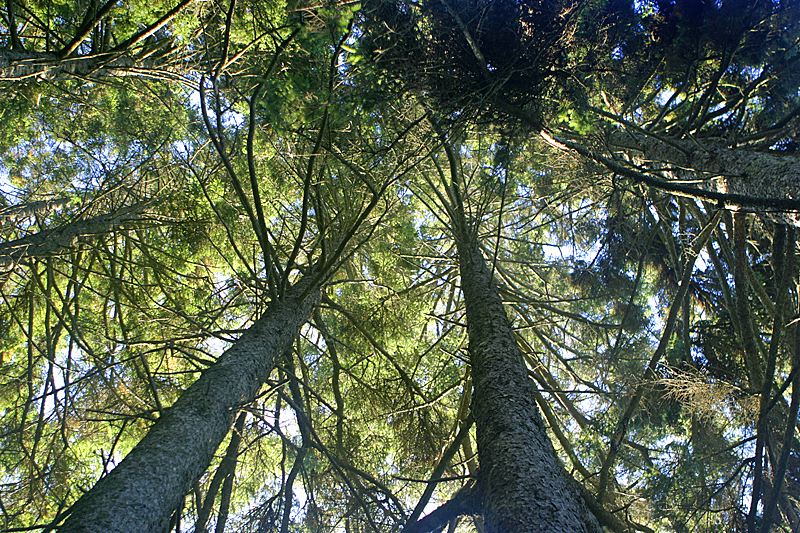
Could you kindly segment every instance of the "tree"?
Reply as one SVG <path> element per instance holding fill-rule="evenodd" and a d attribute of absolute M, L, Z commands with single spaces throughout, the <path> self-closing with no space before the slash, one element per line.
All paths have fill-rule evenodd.
<path fill-rule="evenodd" d="M 92 50 L 79 30 L 85 6 L 71 11 L 81 15 L 48 19 L 48 5 L 5 5 L 8 54 L 47 53 L 47 35 L 81 41 L 68 57 L 52 59 L 49 79 L 33 83 L 9 79 L 8 110 L 20 126 L 0 129 L 6 184 L 3 246 L 35 242 L 45 235 L 82 234 L 68 246 L 30 247 L 2 286 L 0 512 L 6 529 L 432 531 L 597 530 L 613 531 L 776 531 L 797 524 L 794 153 L 796 8 L 792 3 L 395 3 L 263 6 L 115 5 L 84 19 L 113 42 L 155 31 L 150 37 L 175 40 L 169 54 L 147 56 L 147 36 L 124 51 Z M 86 225 L 112 213 L 142 213 L 86 232 Z M 179 71 L 187 86 L 154 79 L 149 74 Z M 118 61 L 138 62 L 140 76 L 122 76 Z M 86 80 L 71 65 L 103 62 Z M 780 173 L 755 185 L 750 178 Z"/>
<path fill-rule="evenodd" d="M 95 217 L 41 232 L 4 243 L 0 249 L 0 264 L 5 272 L 10 271 L 20 262 L 31 257 L 40 258 L 69 251 L 77 239 L 92 235 L 111 233 L 115 227 L 124 222 L 139 217 L 145 204 L 122 210 L 122 212 Z M 14 206 L 14 211 L 29 211 L 25 206 Z"/>
<path fill-rule="evenodd" d="M 204 101 L 202 111 L 206 127 L 246 217 L 253 223 L 253 229 L 264 256 L 254 267 L 262 269 L 266 277 L 260 283 L 273 302 L 261 320 L 223 358 L 204 373 L 207 377 L 181 395 L 185 399 L 166 411 L 146 437 L 113 472 L 73 506 L 62 529 L 99 527 L 106 529 L 137 527 L 147 523 L 153 530 L 165 527 L 182 498 L 208 466 L 214 452 L 227 432 L 237 407 L 251 403 L 273 366 L 273 360 L 291 346 L 299 328 L 307 319 L 319 285 L 334 272 L 337 265 L 361 239 L 357 230 L 383 197 L 383 191 L 392 180 L 376 181 L 368 169 L 340 168 L 352 176 L 341 175 L 340 180 L 351 179 L 355 181 L 343 203 L 341 190 L 311 185 L 316 174 L 333 172 L 331 165 L 323 163 L 325 158 L 342 156 L 347 140 L 341 146 L 331 145 L 331 129 L 337 123 L 326 107 L 317 121 L 318 126 L 308 164 L 294 170 L 302 175 L 302 208 L 297 212 L 300 219 L 293 245 L 283 245 L 267 229 L 259 197 L 259 185 L 253 149 L 259 87 L 251 100 L 246 166 L 252 198 L 248 198 L 227 147 L 230 140 L 219 115 L 216 127 L 212 124 Z M 139 491 L 140 499 L 136 500 L 124 488 L 145 487 L 154 474 L 152 464 L 164 464 L 167 459 L 175 461 L 175 476 L 168 485 L 161 476 L 156 493 Z M 216 419 L 205 412 L 197 416 L 197 395 L 207 395 L 210 389 L 221 395 L 209 402 L 217 411 Z M 187 427 L 198 432 L 197 447 L 206 449 L 205 453 L 184 449 Z M 292 289 L 288 277 L 298 270 L 304 271 L 307 281 Z M 302 256 L 315 259 L 320 268 L 301 265 Z M 130 511 L 110 514 L 106 510 L 124 505 Z M 269 349 L 266 358 L 255 357 L 254 352 L 262 352 L 266 342 Z M 171 446 L 164 446 L 164 434 L 178 440 Z M 219 113 L 223 101 L 216 95 L 214 109 Z M 368 201 L 355 193 L 360 188 L 366 189 Z M 271 344 L 277 327 L 279 331 L 277 348 Z M 337 75 L 334 67 L 322 71 L 327 76 Z M 315 221 L 319 230 L 313 233 L 308 228 Z M 234 386 L 229 382 L 233 377 L 243 384 Z M 307 310 L 297 313 L 295 307 L 303 305 Z M 194 423 L 201 419 L 208 425 L 202 427 Z M 155 457 L 153 449 L 161 450 L 162 456 Z M 208 198 L 207 183 L 203 183 L 204 193 Z M 301 138 L 295 146 L 299 147 L 306 142 Z"/>
<path fill-rule="evenodd" d="M 5 3 L 3 19 L 7 43 L 0 55 L 0 82 L 24 83 L 30 79 L 39 83 L 73 77 L 86 78 L 137 76 L 184 81 L 194 72 L 216 67 L 219 74 L 236 61 L 240 47 L 250 47 L 262 40 L 264 35 L 259 35 L 247 42 L 240 42 L 241 27 L 235 29 L 245 16 L 257 27 L 262 12 L 235 13 L 235 1 L 224 10 L 208 9 L 197 5 L 191 0 L 183 0 L 176 3 L 144 3 L 92 2 L 87 5 L 60 5 L 48 3 L 25 5 L 13 1 Z M 210 62 L 221 62 L 209 68 Z"/>
<path fill-rule="evenodd" d="M 544 135 L 554 146 L 572 150 L 623 177 L 669 193 L 758 211 L 769 220 L 793 223 L 796 210 L 793 155 L 786 154 L 794 130 L 796 79 L 781 74 L 795 62 L 796 12 L 789 4 L 742 3 L 715 5 L 700 3 L 684 6 L 659 3 L 637 6 L 600 7 L 601 29 L 584 22 L 574 34 L 586 38 L 587 46 L 576 46 L 581 40 L 554 42 L 546 53 L 572 59 L 559 65 L 569 76 L 546 72 L 523 93 L 534 97 L 526 100 L 517 92 L 510 96 L 504 90 L 516 72 L 542 72 L 543 66 L 531 60 L 503 69 L 495 76 L 486 55 L 491 49 L 481 17 L 463 7 L 445 9 L 437 16 L 434 4 L 416 9 L 383 2 L 373 17 L 392 31 L 378 33 L 373 51 L 386 72 L 401 79 L 414 71 L 418 81 L 414 88 L 432 96 L 436 108 L 471 116 L 493 117 L 507 128 L 509 119 Z M 727 218 L 726 229 L 738 228 L 736 296 L 729 299 L 730 289 L 723 288 L 744 352 L 751 390 L 761 389 L 763 367 L 771 377 L 782 326 L 772 327 L 770 356 L 748 339 L 759 329 L 747 307 L 750 285 L 769 302 L 758 282 L 747 278 L 744 216 L 738 215 L 736 224 Z M 637 385 L 615 425 L 609 452 L 603 459 L 598 490 L 601 503 L 606 496 L 609 472 L 645 391 Z M 656 236 L 666 246 L 682 295 L 691 286 L 694 259 L 704 240 L 698 239 L 691 248 L 686 238 L 680 238 L 680 251 L 662 226 Z M 484 83 L 471 86 L 455 100 L 436 88 L 447 85 L 449 71 L 430 68 L 431 57 L 445 53 L 457 58 L 455 68 L 484 72 Z M 658 350 L 645 369 L 654 372 L 667 352 L 672 330 L 683 306 L 683 345 L 688 364 L 703 366 L 690 352 L 691 306 L 679 297 L 673 304 Z M 713 228 L 700 212 L 705 206 L 691 207 L 685 199 L 657 209 L 660 217 L 679 222 L 674 229 L 683 233 L 698 222 L 706 239 Z M 569 94 L 568 106 L 543 112 L 544 94 Z M 748 528 L 769 530 L 772 517 L 756 525 L 756 504 L 750 505 Z M 426 29 L 432 25 L 458 45 L 445 44 Z M 574 22 L 589 16 L 594 5 L 575 12 Z M 772 406 L 780 397 L 764 392 L 761 399 Z M 754 475 L 754 493 L 760 492 L 761 467 Z M 777 425 L 790 428 L 794 426 L 792 415 Z M 526 38 L 518 33 L 515 41 L 523 44 Z M 590 97 L 586 87 L 592 87 L 597 97 Z M 772 273 L 780 278 L 780 262 Z M 628 33 L 620 29 L 631 19 Z M 407 46 L 391 47 L 398 39 Z M 777 388 L 777 384 L 764 384 L 765 389 Z M 774 39 L 778 27 L 784 37 Z M 718 265 L 719 280 L 726 275 Z M 763 452 L 757 444 L 756 457 Z M 759 181 L 762 168 L 766 179 Z"/>
<path fill-rule="evenodd" d="M 182 500 L 209 465 L 215 452 L 228 432 L 239 407 L 253 401 L 261 386 L 273 369 L 274 360 L 291 346 L 301 326 L 308 318 L 315 303 L 317 287 L 306 281 L 288 290 L 283 298 L 274 304 L 223 355 L 192 384 L 157 422 L 119 465 L 75 503 L 59 531 L 131 531 L 135 529 L 150 531 L 163 530 Z"/>
<path fill-rule="evenodd" d="M 480 468 L 477 488 L 487 531 L 600 531 L 600 527 L 564 471 L 556 456 L 537 406 L 530 378 L 490 269 L 486 265 L 478 240 L 479 226 L 467 219 L 461 191 L 466 189 L 455 150 L 450 145 L 444 144 L 450 171 L 450 183 L 445 184 L 448 200 L 445 209 L 449 214 L 457 250 L 461 285 L 464 296 L 473 384 L 472 415 L 475 420 Z"/>

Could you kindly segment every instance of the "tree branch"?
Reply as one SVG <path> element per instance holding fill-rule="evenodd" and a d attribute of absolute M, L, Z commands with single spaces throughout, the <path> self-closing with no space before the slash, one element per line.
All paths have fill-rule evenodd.
<path fill-rule="evenodd" d="M 479 490 L 477 485 L 468 485 L 461 489 L 447 502 L 420 520 L 405 526 L 401 533 L 427 533 L 435 531 L 442 527 L 455 518 L 466 515 L 481 514 L 481 506 Z"/>

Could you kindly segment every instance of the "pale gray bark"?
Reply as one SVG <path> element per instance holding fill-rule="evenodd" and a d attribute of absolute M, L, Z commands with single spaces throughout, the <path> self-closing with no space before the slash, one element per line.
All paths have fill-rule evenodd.
<path fill-rule="evenodd" d="M 112 213 L 77 221 L 29 235 L 15 240 L 0 244 L 0 273 L 7 273 L 14 269 L 17 264 L 24 262 L 31 257 L 41 258 L 67 252 L 73 249 L 78 243 L 81 237 L 103 234 L 111 232 L 124 222 L 133 220 L 141 216 L 143 209 L 152 202 L 145 202 Z"/>
<path fill-rule="evenodd" d="M 172 38 L 157 40 L 154 35 L 194 0 L 183 0 L 154 22 L 109 50 L 106 46 L 92 46 L 93 53 L 79 56 L 72 55 L 90 35 L 93 28 L 102 21 L 119 4 L 109 1 L 95 12 L 88 12 L 73 39 L 58 51 L 36 52 L 26 51 L 23 42 L 15 41 L 10 50 L 0 50 L 0 81 L 19 81 L 31 78 L 39 80 L 52 79 L 67 76 L 122 76 L 129 75 L 158 77 L 176 77 L 175 66 L 168 64 L 176 58 L 169 58 L 175 51 Z M 107 29 L 105 41 L 109 38 Z"/>
<path fill-rule="evenodd" d="M 273 369 L 275 358 L 290 348 L 303 323 L 307 321 L 318 298 L 318 291 L 310 290 L 301 282 L 289 290 L 283 299 L 273 302 L 266 312 L 208 369 L 181 396 L 152 427 L 148 433 L 120 464 L 75 503 L 67 520 L 57 531 L 64 533 L 164 533 L 173 512 L 179 508 L 184 497 L 207 469 L 217 449 L 229 431 L 237 410 L 252 402 Z"/>
<path fill-rule="evenodd" d="M 62 209 L 70 204 L 70 199 L 65 197 L 51 200 L 46 200 L 29 202 L 22 204 L 8 206 L 0 208 L 0 228 L 9 226 L 23 219 L 32 217 L 45 215 L 53 211 Z"/>
<path fill-rule="evenodd" d="M 682 185 L 691 185 L 701 190 L 727 195 L 765 200 L 751 207 L 776 222 L 799 226 L 800 220 L 797 210 L 786 209 L 786 200 L 800 201 L 800 159 L 797 155 L 766 151 L 754 151 L 743 147 L 729 148 L 719 139 L 659 139 L 652 136 L 617 130 L 609 137 L 609 145 L 612 150 L 622 152 L 633 162 Z"/>
<path fill-rule="evenodd" d="M 75 76 L 83 78 L 88 77 L 115 77 L 134 76 L 160 78 L 181 79 L 191 70 L 187 65 L 182 66 L 176 63 L 168 44 L 165 42 L 165 49 L 153 55 L 149 53 L 147 58 L 141 58 L 127 52 L 109 53 L 101 53 L 93 55 L 62 58 L 55 53 L 14 51 L 10 50 L 0 50 L 0 82 L 10 82 L 34 79 L 40 81 Z"/>
<path fill-rule="evenodd" d="M 531 380 L 501 299 L 484 259 L 476 244 L 458 243 L 461 282 L 466 304 L 470 359 L 474 386 L 472 413 L 475 420 L 480 467 L 479 484 L 484 510 L 486 533 L 601 533 L 601 528 L 558 459 L 538 410 Z"/>

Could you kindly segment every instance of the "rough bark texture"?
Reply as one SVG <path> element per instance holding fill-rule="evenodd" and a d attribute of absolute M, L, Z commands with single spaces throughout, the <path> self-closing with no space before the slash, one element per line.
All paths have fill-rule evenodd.
<path fill-rule="evenodd" d="M 486 533 L 579 533 L 584 532 L 599 533 L 601 529 L 557 458 L 536 405 L 533 386 L 497 289 L 482 255 L 476 246 L 460 243 L 458 247 L 462 285 L 466 303 L 470 358 L 474 385 L 472 412 L 476 423 L 478 452 L 480 462 L 479 481 L 482 490 Z"/>
<path fill-rule="evenodd" d="M 73 533 L 162 533 L 166 530 L 170 517 L 194 484 L 208 468 L 215 452 L 228 432 L 238 409 L 253 401 L 273 368 L 275 358 L 288 349 L 318 300 L 318 292 L 314 291 L 302 301 L 297 301 L 304 287 L 295 285 L 282 300 L 276 302 L 191 386 L 155 424 L 144 438 L 118 466 L 102 479 L 75 504 L 69 517 L 57 531 Z"/>
<path fill-rule="evenodd" d="M 182 79 L 188 73 L 188 68 L 173 64 L 173 58 L 168 55 L 169 49 L 164 52 L 165 57 L 142 59 L 127 53 L 111 53 L 65 58 L 59 57 L 56 53 L 40 52 L 22 52 L 7 50 L 0 52 L 0 82 L 14 82 L 34 79 L 38 81 L 53 80 L 68 77 L 116 77 L 133 76 Z"/>
<path fill-rule="evenodd" d="M 17 222 L 26 218 L 45 215 L 51 211 L 63 209 L 69 205 L 71 201 L 69 197 L 63 197 L 50 200 L 36 201 L 0 208 L 0 228 L 13 225 Z"/>
<path fill-rule="evenodd" d="M 102 234 L 111 232 L 124 222 L 133 220 L 142 216 L 143 210 L 148 202 L 122 209 L 116 212 L 70 223 L 56 228 L 50 229 L 11 241 L 0 244 L 0 273 L 10 271 L 19 263 L 31 257 L 39 258 L 70 251 L 77 243 L 81 237 Z"/>
<path fill-rule="evenodd" d="M 697 182 L 698 188 L 725 194 L 740 195 L 755 198 L 800 200 L 800 160 L 793 154 L 754 151 L 743 148 L 727 148 L 721 139 L 681 140 L 671 140 L 667 143 L 652 137 L 617 131 L 611 135 L 610 146 L 624 150 L 636 162 L 661 171 L 676 180 Z M 800 215 L 796 212 L 789 212 L 768 208 L 765 212 L 774 222 L 800 226 Z"/>

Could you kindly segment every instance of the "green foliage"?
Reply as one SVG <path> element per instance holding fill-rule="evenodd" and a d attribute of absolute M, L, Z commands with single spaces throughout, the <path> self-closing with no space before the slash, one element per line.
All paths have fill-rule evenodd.
<path fill-rule="evenodd" d="M 783 436 L 791 417 L 795 325 L 789 312 L 775 321 L 776 308 L 797 309 L 797 271 L 778 274 L 770 214 L 751 215 L 744 242 L 736 242 L 732 216 L 725 215 L 696 260 L 690 249 L 718 207 L 647 188 L 556 150 L 530 133 L 540 126 L 644 172 L 661 172 L 637 150 L 608 144 L 618 130 L 679 143 L 723 142 L 730 148 L 792 152 L 796 138 L 798 8 L 792 2 L 545 2 L 287 3 L 261 2 L 230 4 L 191 4 L 147 39 L 113 53 L 131 68 L 2 79 L 0 102 L 0 456 L 0 529 L 45 527 L 125 456 L 183 391 L 302 274 L 320 274 L 325 296 L 292 352 L 282 360 L 247 413 L 230 488 L 214 478 L 225 471 L 230 435 L 182 508 L 180 528 L 191 529 L 205 506 L 212 510 L 206 528 L 221 520 L 221 499 L 230 500 L 229 531 L 278 530 L 285 518 L 289 531 L 394 531 L 401 528 L 448 445 L 467 421 L 472 380 L 454 236 L 460 212 L 487 261 L 512 322 L 552 438 L 567 470 L 625 525 L 643 531 L 746 531 L 754 488 L 756 436 L 764 442 L 765 476 L 774 487 L 779 456 L 786 450 L 785 497 L 797 499 L 797 441 Z M 8 8 L 14 5 L 23 49 L 28 53 L 54 54 L 75 36 L 88 7 L 71 2 L 12 2 L 3 6 L 2 43 L 11 50 Z M 87 64 L 160 19 L 174 4 L 131 2 L 115 5 L 70 56 Z M 443 470 L 431 501 L 441 503 L 478 470 L 473 431 Z M 83 233 L 52 251 L 11 257 L 7 244 L 26 246 L 38 235 L 52 235 L 139 206 L 133 215 Z M 776 510 L 775 531 L 799 519 L 788 503 Z M 772 353 L 774 371 L 765 387 L 753 377 L 747 357 L 765 374 Z M 202 75 L 210 129 L 195 96 Z M 747 288 L 734 280 L 742 248 Z M 762 397 L 772 409 L 758 426 Z M 754 506 L 755 523 L 764 520 L 762 506 Z M 756 499 L 769 500 L 769 486 Z"/>

